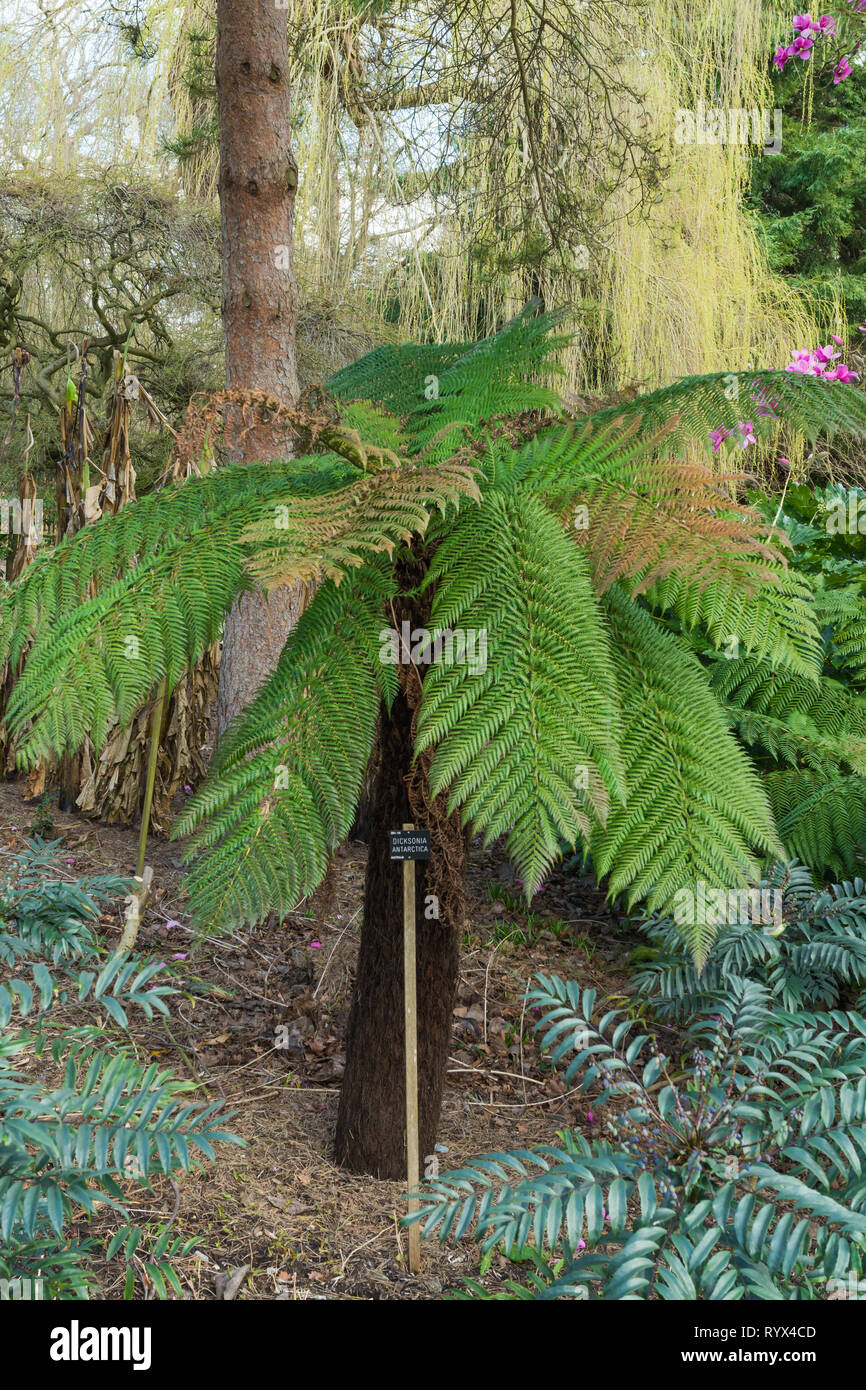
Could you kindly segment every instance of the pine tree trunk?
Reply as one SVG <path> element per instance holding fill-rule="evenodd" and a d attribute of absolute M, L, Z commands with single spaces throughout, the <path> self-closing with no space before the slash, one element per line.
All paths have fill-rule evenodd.
<path fill-rule="evenodd" d="M 287 12 L 270 0 L 217 0 L 218 27 L 216 69 L 220 127 L 220 165 L 219 186 L 222 222 L 223 321 L 226 343 L 226 384 L 228 389 L 261 390 L 285 405 L 295 404 L 298 394 L 295 349 L 297 298 L 293 267 L 293 223 L 297 168 L 290 149 Z M 227 617 L 219 681 L 218 734 L 241 711 L 274 666 L 301 609 L 299 588 L 286 586 L 265 597 L 260 590 L 244 596 Z M 225 434 L 232 457 L 245 462 L 289 457 L 291 449 L 287 433 L 262 419 L 245 429 L 238 412 L 228 411 Z"/>
<path fill-rule="evenodd" d="M 403 991 L 403 866 L 389 859 L 389 831 L 409 822 L 432 829 L 432 859 L 416 865 L 417 1010 L 421 1164 L 434 1150 L 440 1117 L 459 970 L 460 935 L 463 924 L 467 840 L 456 817 L 449 818 L 440 799 L 430 803 L 425 759 L 412 771 L 412 714 L 417 701 L 419 671 L 404 672 L 406 679 L 383 724 L 367 809 L 368 855 L 360 947 L 346 1043 L 347 1064 L 341 1089 L 335 1141 L 336 1158 L 347 1168 L 382 1178 L 406 1179 L 405 1086 Z M 396 608 L 398 625 L 407 617 L 413 626 L 425 626 L 429 615 L 429 594 L 417 605 Z"/>

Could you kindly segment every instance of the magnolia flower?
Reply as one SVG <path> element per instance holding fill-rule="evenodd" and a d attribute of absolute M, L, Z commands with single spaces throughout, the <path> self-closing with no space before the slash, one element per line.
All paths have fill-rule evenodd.
<path fill-rule="evenodd" d="M 852 70 L 848 62 L 847 57 L 843 56 L 834 69 L 833 83 L 837 84 L 845 80 L 851 75 Z"/>
<path fill-rule="evenodd" d="M 835 368 L 833 372 L 824 374 L 824 379 L 829 380 L 837 380 L 846 384 L 859 379 L 859 374 L 853 372 L 846 366 L 840 363 Z"/>

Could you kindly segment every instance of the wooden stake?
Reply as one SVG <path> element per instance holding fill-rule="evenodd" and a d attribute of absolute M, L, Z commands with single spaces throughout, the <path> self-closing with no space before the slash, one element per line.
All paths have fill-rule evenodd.
<path fill-rule="evenodd" d="M 408 1192 L 417 1191 L 420 1184 L 420 1168 L 418 1111 L 417 1004 L 416 943 L 415 909 L 416 905 L 415 860 L 405 859 L 403 863 L 404 947 L 404 1006 L 406 1097 L 407 1171 Z M 409 1271 L 416 1274 L 420 1271 L 420 1222 L 408 1226 Z M 418 1202 L 410 1197 L 408 1207 L 410 1213 L 417 1209 Z M 414 831 L 413 823 L 404 823 L 403 831 Z"/>
<path fill-rule="evenodd" d="M 140 877 L 144 869 L 150 818 L 154 789 L 166 695 L 166 681 L 162 679 L 157 690 L 152 717 L 148 755 L 145 791 L 140 830 L 136 874 Z"/>

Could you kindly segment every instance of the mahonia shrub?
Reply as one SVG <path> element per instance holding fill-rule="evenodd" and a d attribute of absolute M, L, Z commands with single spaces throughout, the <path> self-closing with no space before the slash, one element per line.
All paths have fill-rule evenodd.
<path fill-rule="evenodd" d="M 564 1068 L 564 1081 L 584 1092 L 601 1086 L 592 1109 L 609 1112 L 606 1139 L 589 1139 L 577 1130 L 559 1135 L 559 1144 L 485 1155 L 423 1186 L 417 1211 L 405 1219 L 423 1221 L 423 1233 L 457 1241 L 471 1230 L 486 1254 L 496 1249 L 534 1264 L 528 1284 L 513 1280 L 492 1296 L 475 1280 L 464 1297 L 631 1300 L 818 1299 L 860 1269 L 866 1241 L 866 1077 L 863 1066 L 866 1021 L 857 1013 L 783 1015 L 766 988 L 746 979 L 694 1016 L 676 1056 L 663 1053 L 653 1035 L 621 1009 L 599 1010 L 595 992 L 553 976 L 539 976 L 527 1000 L 542 1012 L 536 1027 L 553 1064 Z"/>
<path fill-rule="evenodd" d="M 147 1018 L 168 1013 L 166 998 L 173 988 L 157 980 L 164 963 L 121 954 L 106 956 L 96 930 L 101 906 L 129 888 L 127 881 L 112 875 L 71 882 L 52 877 L 60 845 L 34 841 L 24 853 L 11 856 L 11 869 L 0 896 L 0 1055 L 0 1277 L 27 1289 L 28 1281 L 41 1280 L 45 1296 L 62 1299 L 87 1298 L 95 1280 L 88 1266 L 97 1249 L 94 1240 L 70 1235 L 70 1228 L 102 1203 L 114 1207 L 125 1219 L 125 1195 L 130 1183 L 149 1187 L 154 1174 L 170 1175 L 215 1157 L 214 1144 L 236 1138 L 217 1124 L 217 1105 L 190 1100 L 191 1086 L 163 1068 L 137 1060 L 131 1049 L 106 1035 L 128 1027 L 128 1009 L 140 1009 Z M 188 1254 L 194 1242 L 174 1237 L 168 1225 L 142 1246 L 143 1231 L 124 1220 L 103 1254 L 110 1259 L 122 1248 L 129 1263 L 137 1252 L 136 1264 L 157 1296 L 183 1292 L 171 1260 Z M 102 1016 L 100 1023 L 82 1022 L 84 1004 Z M 125 1296 L 134 1291 L 133 1264 L 128 1263 Z"/>

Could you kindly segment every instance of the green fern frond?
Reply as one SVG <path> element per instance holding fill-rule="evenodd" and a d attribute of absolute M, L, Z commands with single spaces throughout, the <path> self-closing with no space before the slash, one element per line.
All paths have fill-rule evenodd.
<path fill-rule="evenodd" d="M 844 671 L 855 690 L 863 690 L 866 686 L 866 602 L 861 592 L 853 587 L 835 590 L 817 589 L 815 597 L 815 606 L 819 622 L 832 627 L 832 638 L 830 656 L 833 664 Z"/>
<path fill-rule="evenodd" d="M 346 402 L 366 401 L 380 405 L 393 416 L 405 418 L 425 400 L 425 393 L 456 361 L 472 349 L 473 343 L 381 345 L 335 373 L 325 385 L 333 395 Z"/>
<path fill-rule="evenodd" d="M 510 851 L 531 896 L 560 852 L 562 839 L 571 844 L 588 832 L 590 820 L 604 820 L 610 795 L 623 795 L 616 693 L 606 636 L 581 556 L 541 500 L 520 492 L 510 495 L 497 494 L 455 527 L 434 556 L 427 582 L 437 584 L 431 620 L 435 633 L 445 630 L 475 634 L 488 645 L 484 669 L 468 660 L 432 665 L 425 681 L 415 750 L 436 746 L 429 777 L 433 794 L 448 789 L 449 803 L 490 840 L 508 832 Z"/>
<path fill-rule="evenodd" d="M 353 476 L 353 483 L 325 491 L 322 480 L 286 483 L 276 464 L 268 471 L 242 467 L 230 471 L 229 490 L 233 506 L 215 508 L 205 528 L 174 526 L 184 489 L 158 495 L 149 511 L 148 536 L 163 522 L 168 538 L 103 591 L 47 624 L 42 611 L 35 643 L 7 707 L 8 728 L 21 737 L 17 755 L 20 766 L 30 766 L 44 757 L 75 750 L 89 734 L 98 747 L 113 722 L 127 723 L 162 679 L 170 689 L 219 633 L 223 619 L 238 595 L 258 581 L 275 585 L 296 579 L 317 580 L 323 575 L 337 576 L 426 529 L 432 513 L 480 496 L 471 468 L 446 463 L 435 469 L 408 465 L 395 471 Z M 95 560 L 87 528 L 69 544 L 73 563 L 78 562 L 77 544 L 86 552 L 78 573 L 88 572 Z M 119 528 L 126 535 L 125 511 L 115 518 L 104 518 L 93 530 Z M 9 622 L 17 607 L 13 596 L 3 620 Z"/>
<path fill-rule="evenodd" d="M 758 437 L 772 433 L 778 421 L 805 434 L 811 441 L 845 431 L 862 438 L 866 432 L 866 393 L 852 386 L 782 370 L 734 372 L 685 377 L 669 386 L 594 413 L 589 418 L 601 426 L 616 418 L 640 418 L 639 437 L 651 436 L 677 418 L 661 446 L 668 452 L 688 457 L 698 444 L 710 449 L 709 432 L 721 426 L 735 432 L 739 420 L 752 420 Z M 776 420 L 758 412 L 762 399 L 774 404 Z"/>
<path fill-rule="evenodd" d="M 629 905 L 645 896 L 651 910 L 670 911 L 680 890 L 696 892 L 699 880 L 712 887 L 734 889 L 759 880 L 759 869 L 754 853 L 782 853 L 761 782 L 731 734 L 700 664 L 672 635 L 660 629 L 651 617 L 615 587 L 605 596 L 623 708 L 624 750 L 628 795 L 624 807 L 613 806 L 605 826 L 594 831 L 590 845 L 599 873 L 609 875 L 610 893 L 627 892 Z M 686 929 L 698 963 L 704 961 L 715 928 L 697 921 Z"/>
<path fill-rule="evenodd" d="M 822 676 L 818 682 L 808 681 L 790 670 L 778 668 L 767 662 L 741 657 L 737 659 L 715 660 L 710 676 L 712 688 L 721 700 L 729 705 L 785 722 L 794 732 L 801 726 L 804 732 L 815 730 L 823 737 L 843 741 L 850 737 L 855 743 L 866 738 L 866 702 L 832 677 Z"/>
<path fill-rule="evenodd" d="M 156 493 L 150 493 L 116 515 L 102 518 L 51 550 L 45 548 L 4 594 L 0 609 L 0 659 L 15 664 L 30 640 L 41 631 L 49 631 L 78 607 L 163 556 L 168 562 L 200 547 L 212 552 L 207 538 L 214 531 L 229 568 L 241 569 L 244 557 L 238 542 L 240 527 L 275 517 L 275 507 L 287 498 L 309 498 L 337 490 L 357 476 L 356 470 L 334 455 L 306 457 L 302 465 L 249 464 L 221 469 Z"/>
<path fill-rule="evenodd" d="M 775 583 L 768 583 L 755 592 L 750 592 L 734 579 L 715 579 L 705 586 L 694 583 L 688 575 L 673 573 L 650 587 L 646 594 L 647 601 L 656 612 L 674 614 L 687 631 L 702 630 L 716 649 L 738 651 L 740 644 L 755 657 L 785 666 L 813 681 L 817 681 L 823 657 L 823 646 L 813 606 L 811 587 L 793 571 L 779 571 Z"/>
<path fill-rule="evenodd" d="M 802 716 L 795 729 L 782 720 L 748 709 L 730 708 L 732 725 L 743 743 L 766 750 L 777 761 L 794 767 L 805 766 L 821 772 L 836 770 L 845 765 L 857 772 L 866 773 L 866 739 L 857 739 L 847 736 L 839 740 L 824 736 Z"/>
<path fill-rule="evenodd" d="M 277 667 L 246 711 L 221 739 L 206 781 L 174 824 L 173 839 L 195 832 L 184 858 L 193 865 L 187 881 L 195 918 L 207 929 L 220 929 L 260 920 L 270 909 L 285 914 L 320 884 L 332 851 L 348 831 L 357 806 L 383 697 L 389 703 L 396 690 L 396 674 L 379 660 L 384 603 L 396 591 L 389 566 L 381 560 L 347 576 L 339 585 L 326 580 L 302 615 L 287 642 Z"/>
<path fill-rule="evenodd" d="M 828 871 L 835 875 L 862 870 L 866 843 L 866 778 L 860 775 L 828 774 L 805 769 L 770 772 L 764 780 L 781 838 L 789 852 L 820 873 Z"/>
<path fill-rule="evenodd" d="M 531 410 L 560 411 L 559 395 L 542 380 L 563 372 L 555 354 L 568 343 L 570 335 L 556 335 L 551 331 L 564 316 L 563 312 L 538 313 L 530 306 L 495 334 L 479 342 L 437 376 L 435 394 L 420 403 L 406 420 L 414 451 L 422 453 L 427 461 L 448 457 L 457 450 L 464 426 L 473 436 L 481 425 L 498 417 L 515 416 Z"/>
<path fill-rule="evenodd" d="M 341 427 L 354 431 L 365 444 L 388 451 L 405 458 L 409 448 L 409 443 L 402 420 L 399 415 L 375 407 L 367 400 L 352 400 L 342 408 L 340 419 Z"/>

